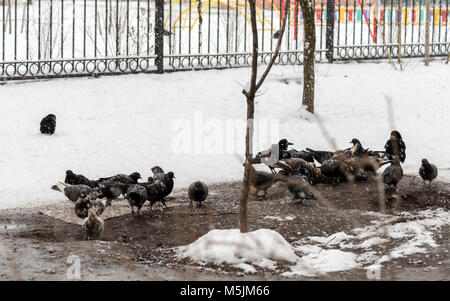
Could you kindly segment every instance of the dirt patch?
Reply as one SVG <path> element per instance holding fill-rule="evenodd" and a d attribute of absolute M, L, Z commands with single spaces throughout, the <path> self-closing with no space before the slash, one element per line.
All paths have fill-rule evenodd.
<path fill-rule="evenodd" d="M 105 232 L 99 241 L 84 242 L 80 226 L 38 213 L 49 208 L 38 208 L 5 210 L 0 212 L 0 235 L 3 239 L 3 248 L 8 250 L 21 249 L 23 253 L 20 257 L 9 251 L 9 257 L 0 257 L 0 263 L 5 266 L 17 266 L 0 275 L 0 279 L 15 279 L 18 273 L 34 279 L 66 279 L 67 257 L 74 254 L 84 259 L 82 279 L 241 279 L 242 271 L 230 267 L 196 266 L 174 259 L 172 248 L 191 243 L 212 229 L 238 228 L 240 183 L 228 182 L 210 185 L 210 196 L 201 208 L 190 208 L 184 189 L 174 195 L 172 201 L 180 205 L 163 210 L 150 211 L 144 207 L 141 217 L 128 214 L 107 219 Z M 260 201 L 253 199 L 249 204 L 250 230 L 265 228 L 277 231 L 290 243 L 309 236 L 327 236 L 334 233 L 368 225 L 377 218 L 375 213 L 381 210 L 376 181 L 333 185 L 315 185 L 327 202 L 313 201 L 295 202 L 283 184 L 278 184 L 269 190 L 267 199 Z M 444 227 L 435 239 L 440 246 L 428 254 L 420 254 L 388 262 L 383 272 L 383 279 L 449 279 L 450 256 L 448 252 L 450 244 L 448 227 Z M 419 179 L 406 175 L 399 186 L 398 198 L 388 202 L 385 213 L 394 214 L 404 210 L 412 212 L 432 208 L 450 208 L 450 189 L 447 183 L 434 182 L 431 188 L 424 187 Z M 307 279 L 349 279 L 362 280 L 367 279 L 366 270 L 356 269 L 350 271 L 331 273 Z M 257 273 L 244 279 L 284 279 L 270 271 L 258 269 Z M 73 203 L 61 203 L 59 210 L 73 210 Z M 39 270 L 32 264 L 40 259 Z M 123 273 L 115 273 L 113 269 L 120 269 Z M 53 252 L 49 254 L 47 248 L 54 248 Z M 50 266 L 47 274 L 45 266 Z M 117 203 L 112 206 L 122 206 Z"/>

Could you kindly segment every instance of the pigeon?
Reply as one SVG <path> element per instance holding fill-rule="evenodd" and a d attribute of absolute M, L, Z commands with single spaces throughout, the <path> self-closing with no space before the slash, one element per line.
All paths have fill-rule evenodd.
<path fill-rule="evenodd" d="M 280 30 L 277 30 L 273 35 L 273 39 L 279 39 L 281 33 Z"/>
<path fill-rule="evenodd" d="M 294 199 L 302 199 L 300 200 L 309 199 L 315 199 L 313 194 L 305 188 L 310 184 L 306 176 L 301 174 L 295 174 L 290 177 L 291 181 L 299 182 L 301 182 L 297 184 L 293 184 L 291 183 L 288 187 L 289 192 L 294 196 Z"/>
<path fill-rule="evenodd" d="M 395 189 L 397 185 L 403 176 L 403 170 L 399 162 L 397 161 L 391 163 L 391 165 L 386 168 L 383 173 L 383 182 L 389 186 L 387 187 L 394 186 Z"/>
<path fill-rule="evenodd" d="M 422 164 L 420 168 L 419 169 L 419 174 L 423 180 L 423 181 L 426 186 L 426 183 L 424 182 L 428 181 L 429 183 L 429 185 L 427 186 L 431 186 L 431 182 L 436 178 L 438 174 L 438 170 L 436 166 L 433 164 L 429 163 L 427 159 L 422 159 Z"/>
<path fill-rule="evenodd" d="M 145 202 L 146 202 L 147 198 L 147 193 L 146 188 L 142 186 L 137 184 L 134 184 L 129 186 L 127 191 L 126 194 L 126 198 L 127 198 L 132 210 L 132 214 L 134 214 L 134 207 L 137 207 L 137 215 L 139 215 L 142 207 Z"/>
<path fill-rule="evenodd" d="M 81 184 L 79 185 L 73 185 L 67 184 L 60 182 L 56 183 L 58 184 L 52 186 L 51 189 L 64 193 L 64 194 L 70 201 L 75 202 L 81 197 L 85 197 L 90 194 L 95 192 L 98 191 L 86 185 Z"/>
<path fill-rule="evenodd" d="M 386 142 L 385 147 L 384 147 L 390 159 L 395 161 L 395 157 L 399 157 L 401 163 L 405 163 L 404 162 L 406 158 L 406 147 L 401 135 L 398 131 L 395 130 L 391 132 L 391 136 L 389 140 Z"/>
<path fill-rule="evenodd" d="M 164 175 L 164 171 L 161 167 L 157 166 L 155 166 L 151 168 L 151 170 L 153 174 L 153 176 L 148 177 L 148 182 L 154 182 L 156 180 L 161 180 L 163 179 L 165 174 Z"/>
<path fill-rule="evenodd" d="M 141 175 L 137 172 L 133 172 L 133 173 L 129 175 L 121 174 L 117 174 L 117 175 L 105 178 L 101 178 L 97 181 L 100 183 L 107 182 L 113 182 L 125 184 L 136 184 L 138 183 L 138 179 L 141 179 Z"/>
<path fill-rule="evenodd" d="M 111 201 L 117 198 L 121 195 L 125 195 L 126 192 L 128 188 L 129 184 L 125 184 L 109 180 L 102 183 L 100 183 L 98 188 L 96 189 L 101 193 L 100 196 L 102 198 L 106 198 L 107 200 L 105 206 L 107 207 L 111 206 Z"/>
<path fill-rule="evenodd" d="M 365 153 L 366 150 L 363 148 L 361 143 L 357 138 L 353 138 L 350 143 L 354 145 L 352 147 L 345 150 L 346 155 L 350 157 L 357 157 Z"/>
<path fill-rule="evenodd" d="M 91 180 L 80 174 L 76 174 L 71 170 L 66 170 L 66 176 L 64 182 L 68 184 L 74 185 L 78 185 L 81 184 L 86 185 L 92 188 L 98 187 L 98 182 L 96 181 Z"/>
<path fill-rule="evenodd" d="M 82 225 L 82 229 L 85 235 L 84 238 L 85 240 L 92 239 L 98 239 L 103 232 L 105 227 L 104 222 L 97 214 L 95 208 L 90 208 L 87 216 L 84 220 Z"/>
<path fill-rule="evenodd" d="M 309 148 L 306 148 L 306 151 L 312 154 L 312 155 L 317 162 L 321 164 L 326 161 L 331 159 L 331 158 L 334 154 L 333 152 L 327 151 L 316 151 Z"/>
<path fill-rule="evenodd" d="M 256 190 L 255 194 L 258 194 L 259 191 L 263 191 L 263 197 L 266 195 L 267 191 L 272 185 L 281 180 L 284 179 L 284 175 L 278 173 L 276 174 L 269 173 L 261 171 L 257 171 L 252 165 L 251 167 L 251 173 L 250 182 L 252 187 Z"/>
<path fill-rule="evenodd" d="M 166 191 L 166 186 L 161 183 L 161 181 L 155 181 L 157 182 L 150 183 L 146 183 L 138 184 L 145 188 L 147 193 L 147 199 L 150 203 L 150 210 L 152 210 L 154 204 L 158 202 L 161 202 L 166 209 L 168 207 L 167 206 L 163 197 Z"/>
<path fill-rule="evenodd" d="M 296 149 L 292 149 L 288 151 L 286 152 L 288 152 L 290 156 L 289 158 L 300 158 L 308 162 L 314 163 L 314 155 L 307 151 L 302 150 L 300 151 L 294 150 Z"/>
<path fill-rule="evenodd" d="M 258 153 L 256 157 L 251 159 L 250 162 L 252 164 L 256 164 L 263 163 L 269 166 L 272 172 L 272 173 L 276 173 L 273 166 L 280 160 L 291 158 L 291 155 L 288 150 L 288 146 L 293 144 L 286 139 L 282 139 L 276 144 L 272 144 L 271 147 L 265 150 Z"/>
<path fill-rule="evenodd" d="M 162 198 L 166 197 L 167 196 L 172 192 L 174 185 L 174 180 L 173 180 L 175 177 L 173 172 L 168 172 L 168 173 L 163 175 L 165 176 L 161 179 L 159 181 L 160 184 L 163 185 Z"/>
<path fill-rule="evenodd" d="M 188 194 L 190 201 L 191 206 L 193 202 L 197 203 L 200 208 L 202 202 L 205 201 L 208 195 L 208 186 L 204 183 L 200 181 L 196 181 L 190 185 L 188 190 Z"/>
<path fill-rule="evenodd" d="M 309 181 L 314 181 L 316 177 L 316 171 L 314 166 L 304 160 L 300 158 L 296 158 L 292 159 L 288 159 L 281 161 L 278 162 L 275 166 L 280 168 L 284 170 L 286 175 L 300 174 L 305 176 L 308 180 Z"/>
<path fill-rule="evenodd" d="M 49 114 L 41 120 L 40 125 L 40 131 L 42 134 L 53 135 L 55 131 L 56 125 L 56 116 L 53 114 Z"/>
<path fill-rule="evenodd" d="M 77 201 L 75 204 L 75 214 L 80 218 L 84 218 L 88 217 L 88 213 L 91 208 L 95 209 L 96 216 L 100 216 L 103 212 L 105 208 L 105 207 L 101 201 L 97 200 L 89 195 L 84 196 L 83 194 Z"/>

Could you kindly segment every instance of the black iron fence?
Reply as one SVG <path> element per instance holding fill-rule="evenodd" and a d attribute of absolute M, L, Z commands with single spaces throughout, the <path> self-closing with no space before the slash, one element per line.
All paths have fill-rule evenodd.
<path fill-rule="evenodd" d="M 249 65 L 251 60 L 251 47 L 250 12 L 248 2 L 244 0 L 0 0 L 1 55 L 0 60 L 0 80 L 49 77 L 148 72 L 161 72 L 165 70 L 223 68 Z M 408 0 L 394 1 L 376 0 L 316 0 L 314 2 L 316 34 L 316 61 L 371 59 L 397 57 L 399 52 L 404 57 L 414 57 L 423 56 L 425 51 L 425 24 L 426 18 L 424 1 Z M 259 42 L 260 62 L 268 62 L 274 51 L 283 15 L 285 0 L 257 0 L 257 20 L 260 37 Z M 289 22 L 277 64 L 301 64 L 303 59 L 303 17 L 301 9 L 295 0 L 291 0 L 288 18 Z M 450 50 L 449 0 L 431 0 L 430 23 L 431 56 L 445 56 Z"/>

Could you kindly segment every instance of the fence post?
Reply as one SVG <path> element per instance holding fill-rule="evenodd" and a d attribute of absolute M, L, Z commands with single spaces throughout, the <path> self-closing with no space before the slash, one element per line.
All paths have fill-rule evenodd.
<path fill-rule="evenodd" d="M 155 5 L 156 9 L 155 10 L 155 53 L 156 57 L 155 62 L 158 72 L 158 73 L 163 73 L 164 71 L 163 63 L 164 65 L 164 31 L 164 0 L 156 0 Z"/>
<path fill-rule="evenodd" d="M 327 60 L 331 63 L 333 62 L 334 52 L 334 31 L 335 9 L 335 4 L 334 0 L 327 0 L 327 12 L 326 33 L 326 56 Z"/>

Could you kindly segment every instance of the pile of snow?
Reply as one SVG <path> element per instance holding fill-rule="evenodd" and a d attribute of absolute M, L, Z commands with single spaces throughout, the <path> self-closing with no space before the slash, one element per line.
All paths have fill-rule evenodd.
<path fill-rule="evenodd" d="M 242 179 L 244 150 L 246 106 L 241 86 L 249 80 L 251 70 L 247 68 L 236 69 L 156 74 L 127 75 L 94 79 L 62 79 L 18 84 L 10 83 L 0 86 L 0 136 L 2 143 L 0 150 L 0 208 L 35 205 L 64 200 L 65 196 L 49 189 L 56 181 L 64 179 L 65 170 L 69 169 L 94 179 L 120 173 L 140 172 L 144 179 L 151 174 L 150 168 L 156 164 L 176 174 L 175 189 L 187 186 L 194 181 L 201 180 L 207 183 Z M 397 72 L 387 63 L 318 64 L 316 70 L 316 98 L 315 109 L 339 148 L 346 148 L 353 137 L 358 137 L 366 148 L 382 150 L 392 128 L 388 120 L 386 95 L 392 99 L 394 127 L 401 131 L 407 146 L 407 158 L 403 168 L 407 174 L 417 174 L 422 158 L 426 157 L 440 168 L 438 180 L 450 180 L 450 158 L 447 154 L 450 144 L 450 139 L 442 139 L 442 129 L 450 128 L 450 110 L 448 76 L 450 67 L 439 61 L 433 61 L 430 67 L 424 67 L 422 60 L 409 60 L 403 72 Z M 326 150 L 331 148 L 315 119 L 300 106 L 302 94 L 301 77 L 301 66 L 275 66 L 268 76 L 256 101 L 255 150 L 263 150 L 282 137 L 294 142 L 297 149 L 309 148 Z M 49 113 L 54 113 L 57 118 L 56 134 L 50 137 L 39 134 L 39 121 Z"/>
<path fill-rule="evenodd" d="M 275 266 L 275 262 L 296 262 L 298 259 L 291 245 L 277 232 L 269 229 L 260 229 L 252 232 L 242 233 L 236 229 L 230 229 L 226 230 L 212 230 L 187 246 L 178 247 L 178 258 L 188 258 L 197 263 L 203 265 L 208 263 L 212 263 L 218 265 L 225 263 L 230 264 L 247 272 L 255 272 L 253 265 L 263 268 L 273 269 Z"/>
<path fill-rule="evenodd" d="M 284 217 L 274 216 L 266 216 L 262 219 L 272 220 L 281 222 L 286 221 L 291 221 L 295 219 L 295 216 L 291 216 L 289 215 Z"/>

